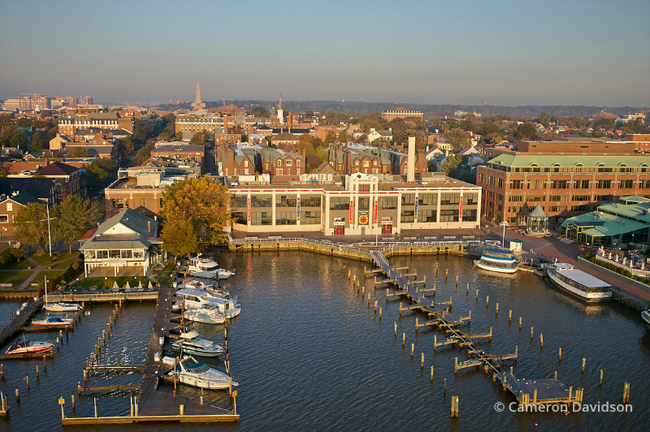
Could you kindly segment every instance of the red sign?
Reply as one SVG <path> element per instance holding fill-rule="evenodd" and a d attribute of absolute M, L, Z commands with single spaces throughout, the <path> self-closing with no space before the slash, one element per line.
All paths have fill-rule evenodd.
<path fill-rule="evenodd" d="M 354 201 L 352 198 L 350 201 L 350 220 L 352 224 L 354 220 Z"/>
<path fill-rule="evenodd" d="M 247 221 L 251 221 L 251 199 L 249 196 L 247 199 Z"/>
<path fill-rule="evenodd" d="M 459 221 L 462 221 L 463 205 L 463 198 L 461 194 L 460 199 L 459 216 Z"/>
<path fill-rule="evenodd" d="M 379 200 L 375 199 L 374 206 L 374 224 L 377 224 L 378 218 L 378 201 Z"/>

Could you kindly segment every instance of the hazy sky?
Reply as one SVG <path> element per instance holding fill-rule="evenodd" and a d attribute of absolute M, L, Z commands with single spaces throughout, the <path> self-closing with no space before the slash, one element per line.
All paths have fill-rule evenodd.
<path fill-rule="evenodd" d="M 498 105 L 539 104 L 633 106 L 650 106 L 650 0 L 471 1 L 467 0 L 374 1 L 231 1 L 137 1 L 0 0 L 0 99 L 18 97 L 22 92 L 43 92 L 49 96 L 93 95 L 95 102 L 193 100 L 196 82 L 200 80 L 203 100 L 238 99 L 276 99 L 280 89 L 285 100 L 342 100 L 429 103 L 488 103 Z"/>

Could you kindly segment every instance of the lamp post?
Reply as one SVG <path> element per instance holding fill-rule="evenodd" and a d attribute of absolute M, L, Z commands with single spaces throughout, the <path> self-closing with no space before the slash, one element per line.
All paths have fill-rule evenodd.
<path fill-rule="evenodd" d="M 502 247 L 505 247 L 505 229 L 507 225 L 508 225 L 506 221 L 502 221 L 500 225 L 503 227 L 502 242 Z"/>

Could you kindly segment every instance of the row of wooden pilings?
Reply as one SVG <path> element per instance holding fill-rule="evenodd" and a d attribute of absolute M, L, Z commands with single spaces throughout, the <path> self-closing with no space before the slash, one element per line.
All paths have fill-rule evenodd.
<path fill-rule="evenodd" d="M 361 293 L 362 298 L 366 298 L 365 286 L 360 284 L 356 276 L 350 269 L 348 273 L 348 278 L 354 288 Z M 458 417 L 458 397 L 453 395 L 452 399 L 451 416 Z M 623 392 L 623 403 L 629 403 L 630 389 L 630 383 L 625 382 Z M 584 395 L 584 389 L 578 389 L 575 394 L 576 400 L 581 403 Z M 378 302 L 375 298 L 374 303 L 374 311 L 376 314 L 379 309 L 379 320 L 382 316 L 382 308 L 378 306 Z M 522 393 L 520 403 L 529 404 L 529 395 Z M 433 282 L 433 289 L 418 289 L 419 292 L 428 291 L 433 292 L 434 297 L 436 292 L 436 282 Z M 402 348 L 405 349 L 406 343 L 406 333 L 402 333 Z M 421 352 L 420 361 L 421 369 L 424 369 L 424 361 L 425 355 Z M 540 333 L 540 349 L 544 348 L 544 340 L 543 333 Z M 585 373 L 586 358 L 582 359 L 581 373 Z M 599 385 L 602 385 L 604 372 L 602 368 L 600 370 Z M 375 276 L 374 281 L 375 288 L 380 282 L 394 282 L 389 279 L 379 282 Z M 508 324 L 510 325 L 512 321 L 512 310 L 508 310 Z M 475 300 L 478 305 L 479 298 L 479 289 L 475 289 Z M 430 376 L 431 383 L 433 382 L 434 372 L 434 367 L 431 365 Z M 520 315 L 518 325 L 521 332 L 523 323 L 523 317 Z M 414 359 L 415 343 L 411 344 L 411 358 Z M 497 302 L 495 306 L 495 317 L 498 317 L 499 311 L 499 303 Z M 558 348 L 558 360 L 562 361 L 562 347 Z M 531 342 L 534 338 L 534 327 L 531 325 L 530 336 Z M 449 302 L 443 302 L 451 308 L 453 303 L 453 299 L 451 295 Z M 485 301 L 486 311 L 489 307 L 489 295 L 487 295 Z M 466 283 L 466 296 L 469 296 L 470 284 Z M 403 308 L 400 302 L 399 315 L 404 310 L 409 310 L 409 307 Z M 367 292 L 367 302 L 369 307 L 371 299 L 371 294 Z M 394 326 L 394 335 L 397 339 L 397 324 L 395 321 Z M 436 262 L 435 275 L 438 276 L 439 270 L 438 264 Z M 471 309 L 467 318 L 461 318 L 471 322 Z M 455 287 L 458 288 L 459 279 L 456 275 L 455 282 Z M 536 391 L 533 395 L 533 403 L 537 402 Z M 445 282 L 448 278 L 448 269 L 445 269 Z M 569 389 L 569 400 L 572 396 L 572 386 Z M 423 286 L 426 286 L 426 276 L 423 277 Z M 444 391 L 446 394 L 446 379 L 444 379 Z M 491 340 L 492 332 L 492 328 L 490 328 L 489 336 Z M 434 335 L 434 354 L 436 347 Z M 557 379 L 557 371 L 555 371 L 554 378 Z M 418 327 L 418 322 L 416 317 L 416 330 Z M 407 267 L 401 267 L 394 270 L 404 269 Z M 496 382 L 496 374 L 492 379 Z M 515 355 L 518 356 L 518 346 Z M 386 291 L 388 297 L 389 288 Z M 364 274 L 367 272 L 364 267 Z"/>

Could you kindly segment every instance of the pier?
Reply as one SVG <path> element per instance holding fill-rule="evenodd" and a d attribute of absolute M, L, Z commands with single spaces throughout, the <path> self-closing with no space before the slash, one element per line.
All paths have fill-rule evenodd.
<path fill-rule="evenodd" d="M 488 333 L 478 334 L 466 333 L 459 328 L 471 321 L 471 313 L 465 318 L 452 316 L 449 312 L 452 306 L 452 298 L 447 302 L 437 302 L 426 297 L 425 292 L 418 289 L 418 285 L 410 277 L 417 279 L 417 275 L 400 273 L 406 268 L 393 268 L 381 251 L 374 250 L 369 253 L 378 268 L 389 279 L 377 280 L 377 269 L 365 273 L 366 277 L 375 276 L 375 285 L 386 283 L 394 284 L 396 288 L 393 294 L 387 294 L 387 299 L 391 296 L 405 296 L 414 303 L 403 307 L 401 303 L 399 311 L 418 310 L 428 315 L 429 320 L 422 323 L 416 318 L 416 332 L 420 327 L 433 326 L 445 331 L 447 339 L 439 344 L 434 335 L 434 351 L 440 347 L 454 345 L 467 350 L 469 359 L 461 362 L 455 359 L 455 373 L 468 368 L 483 369 L 486 374 L 492 373 L 492 381 L 501 383 L 503 390 L 511 392 L 517 399 L 520 404 L 568 404 L 574 402 L 582 402 L 583 390 L 578 388 L 574 394 L 572 386 L 568 388 L 563 383 L 556 379 L 523 380 L 516 377 L 511 369 L 509 373 L 501 371 L 502 364 L 518 359 L 518 346 L 515 352 L 503 355 L 490 354 L 478 348 L 479 340 L 484 339 L 492 340 L 492 327 Z"/>
<path fill-rule="evenodd" d="M 4 345 L 9 340 L 23 329 L 34 314 L 40 310 L 43 304 L 43 299 L 38 299 L 38 300 L 30 302 L 26 308 L 20 311 L 20 314 L 15 314 L 11 322 L 0 331 L 0 346 Z"/>

